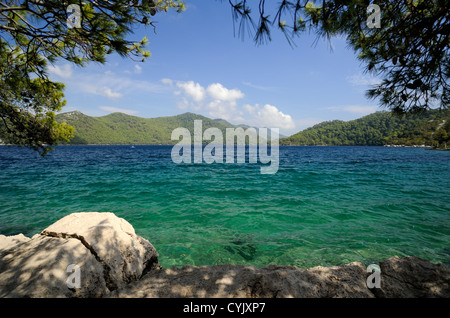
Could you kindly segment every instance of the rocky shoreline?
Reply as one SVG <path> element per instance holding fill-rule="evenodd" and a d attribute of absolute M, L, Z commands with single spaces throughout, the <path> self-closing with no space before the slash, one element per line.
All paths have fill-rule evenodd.
<path fill-rule="evenodd" d="M 136 234 L 133 227 L 125 220 L 110 213 L 86 212 L 70 214 L 29 239 L 23 235 L 9 236 L 0 235 L 0 297 L 19 298 L 25 297 L 40 298 L 70 297 L 155 298 L 195 297 L 200 298 L 289 298 L 387 298 L 450 297 L 450 268 L 442 264 L 435 264 L 417 257 L 393 257 L 380 262 L 380 287 L 368 288 L 367 279 L 371 273 L 367 271 L 367 265 L 357 262 L 339 266 L 302 269 L 296 267 L 272 265 L 260 268 L 238 265 L 188 266 L 163 269 L 158 261 L 159 254 L 150 242 Z"/>

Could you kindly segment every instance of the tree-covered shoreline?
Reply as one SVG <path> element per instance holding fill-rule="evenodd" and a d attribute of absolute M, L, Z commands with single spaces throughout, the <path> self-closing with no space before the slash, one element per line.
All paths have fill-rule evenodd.
<path fill-rule="evenodd" d="M 421 114 L 398 116 L 394 116 L 391 112 L 381 111 L 350 121 L 342 121 L 336 120 L 323 122 L 302 131 L 287 138 L 280 139 L 280 145 L 300 145 L 345 146 L 382 146 L 389 145 L 418 146 L 426 146 L 440 148 L 444 148 L 449 145 L 450 113 L 448 110 L 443 111 L 437 110 L 431 110 Z"/>
<path fill-rule="evenodd" d="M 296 145 L 319 146 L 383 146 L 390 145 L 413 146 L 423 146 L 439 148 L 447 148 L 450 142 L 450 111 L 431 110 L 421 114 L 397 116 L 387 111 L 380 111 L 355 120 L 347 121 L 336 120 L 323 122 L 285 138 L 280 138 L 279 144 L 283 146 Z M 75 127 L 74 138 L 67 144 L 89 144 L 98 145 L 102 144 L 119 145 L 133 144 L 164 145 L 170 145 L 177 142 L 171 139 L 171 132 L 178 127 L 185 127 L 191 130 L 195 119 L 203 121 L 204 128 L 217 127 L 223 131 L 227 128 L 238 127 L 222 120 L 212 119 L 196 114 L 190 113 L 174 116 L 151 118 L 144 118 L 118 113 L 100 117 L 90 117 L 77 111 L 58 115 L 56 119 L 60 123 L 64 122 Z"/>

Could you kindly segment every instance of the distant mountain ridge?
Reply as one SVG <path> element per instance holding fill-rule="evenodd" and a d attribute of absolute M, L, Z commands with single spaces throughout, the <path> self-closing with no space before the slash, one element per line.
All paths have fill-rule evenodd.
<path fill-rule="evenodd" d="M 112 113 L 105 116 L 97 117 L 92 117 L 77 111 L 72 112 L 58 114 L 55 119 L 59 122 L 66 122 L 70 125 L 75 127 L 74 137 L 70 140 L 69 144 L 104 144 L 127 145 L 131 144 L 136 145 L 169 145 L 176 144 L 178 141 L 171 140 L 171 135 L 173 130 L 179 127 L 187 128 L 193 136 L 194 126 L 194 120 L 202 120 L 202 125 L 203 131 L 208 128 L 217 128 L 221 130 L 225 139 L 226 128 L 236 128 L 241 127 L 245 129 L 249 127 L 245 125 L 234 125 L 222 119 L 211 119 L 204 116 L 188 112 L 180 115 L 163 117 L 149 118 L 145 118 L 129 115 L 122 113 Z"/>
<path fill-rule="evenodd" d="M 280 145 L 322 145 L 343 146 L 356 145 L 365 146 L 400 145 L 422 145 L 431 146 L 436 143 L 436 132 L 441 129 L 450 136 L 450 110 L 431 110 L 426 113 L 404 117 L 397 117 L 386 111 L 380 111 L 355 120 L 347 121 L 336 120 L 323 122 L 288 137 L 280 136 Z M 174 116 L 150 118 L 145 118 L 119 113 L 112 113 L 108 115 L 99 117 L 92 117 L 76 111 L 56 115 L 57 122 L 65 122 L 75 127 L 76 131 L 69 144 L 160 145 L 172 145 L 179 142 L 171 140 L 172 131 L 179 127 L 187 128 L 193 136 L 194 126 L 194 120 L 202 120 L 202 130 L 215 127 L 221 130 L 225 140 L 226 128 L 250 128 L 246 125 L 234 125 L 223 119 L 211 119 L 207 117 L 189 112 Z"/>

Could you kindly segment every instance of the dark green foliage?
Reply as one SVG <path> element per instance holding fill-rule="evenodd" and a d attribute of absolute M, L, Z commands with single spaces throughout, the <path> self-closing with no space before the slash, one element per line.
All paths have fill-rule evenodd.
<path fill-rule="evenodd" d="M 377 112 L 355 120 L 345 122 L 338 120 L 323 122 L 289 137 L 280 139 L 280 145 L 325 145 L 348 146 L 356 145 L 365 146 L 379 146 L 391 144 L 398 145 L 412 145 L 443 146 L 449 142 L 450 130 L 450 111 L 431 110 L 422 114 L 398 116 L 386 111 Z M 249 127 L 244 125 L 236 126 L 231 124 L 224 120 L 214 120 L 197 114 L 189 113 L 174 116 L 151 118 L 143 118 L 119 113 L 115 113 L 100 117 L 91 117 L 78 112 L 63 113 L 55 117 L 59 123 L 66 123 L 75 127 L 74 137 L 70 140 L 70 144 L 94 144 L 143 145 L 147 144 L 160 145 L 171 145 L 179 142 L 171 140 L 172 131 L 179 127 L 185 127 L 193 134 L 194 120 L 202 120 L 202 130 L 213 127 L 219 128 L 225 138 L 226 128 Z"/>
<path fill-rule="evenodd" d="M 355 145 L 364 146 L 401 145 L 411 146 L 414 145 L 425 145 L 430 146 L 437 145 L 437 137 L 443 135 L 441 142 L 448 142 L 448 137 L 445 141 L 445 134 L 439 131 L 447 129 L 450 125 L 450 111 L 431 110 L 426 113 L 400 116 L 384 111 L 377 112 L 358 119 L 346 122 L 342 121 L 332 121 L 321 123 L 291 136 L 280 140 L 280 145 L 322 145 L 351 146 Z"/>
<path fill-rule="evenodd" d="M 128 145 L 126 144 L 141 145 L 150 144 L 157 145 L 161 144 L 166 145 L 177 144 L 178 140 L 172 141 L 171 136 L 173 130 L 179 127 L 187 128 L 193 137 L 194 124 L 194 120 L 202 120 L 202 126 L 203 130 L 214 127 L 219 128 L 222 132 L 225 139 L 226 128 L 233 128 L 242 126 L 235 126 L 223 120 L 214 120 L 203 116 L 190 113 L 185 113 L 180 115 L 174 116 L 151 118 L 144 118 L 128 115 L 121 113 L 114 113 L 100 117 L 91 117 L 78 112 L 71 112 L 58 115 L 56 119 L 61 123 L 65 122 L 75 127 L 75 132 L 74 137 L 69 144 L 109 144 Z"/>
<path fill-rule="evenodd" d="M 58 124 L 55 120 L 55 111 L 59 111 L 65 103 L 63 91 L 64 85 L 60 83 L 52 82 L 44 77 L 38 77 L 34 78 L 30 75 L 32 70 L 46 65 L 46 61 L 38 56 L 34 56 L 32 65 L 28 67 L 23 64 L 25 58 L 18 49 L 12 50 L 0 39 L 0 141 L 4 143 L 26 146 L 38 151 L 41 155 L 45 155 L 52 147 L 60 141 L 66 141 L 72 136 L 73 128 L 64 124 Z"/>
<path fill-rule="evenodd" d="M 2 142 L 26 146 L 39 151 L 43 156 L 50 150 L 50 146 L 66 141 L 71 137 L 74 128 L 55 122 L 55 112 L 60 110 L 65 103 L 63 91 L 65 85 L 50 81 L 46 73 L 47 65 L 62 59 L 78 65 L 83 66 L 90 62 L 104 63 L 108 55 L 115 53 L 143 62 L 151 53 L 145 49 L 148 39 L 130 39 L 133 25 L 137 24 L 154 26 L 152 18 L 157 12 L 172 8 L 180 12 L 184 9 L 184 3 L 178 0 L 140 1 L 120 0 L 114 1 L 10 0 L 0 1 L 0 138 Z M 67 12 L 70 4 L 79 6 L 81 16 L 80 25 L 72 26 L 68 22 L 72 12 Z"/>
<path fill-rule="evenodd" d="M 256 44 L 263 43 L 271 38 L 271 29 L 278 29 L 282 31 L 290 43 L 294 43 L 293 38 L 305 32 L 316 32 L 319 37 L 331 38 L 333 36 L 345 37 L 349 45 L 355 52 L 367 71 L 379 76 L 383 81 L 367 91 L 367 97 L 379 100 L 381 105 L 398 114 L 422 112 L 436 107 L 447 109 L 449 104 L 450 90 L 448 79 L 450 74 L 450 2 L 446 0 L 406 0 L 398 1 L 384 0 L 372 1 L 352 0 L 342 1 L 318 0 L 312 1 L 308 0 L 280 1 L 275 4 L 271 1 L 259 0 L 259 7 L 254 2 L 242 0 L 229 0 L 235 21 L 240 21 L 240 34 L 244 34 L 243 27 L 254 31 Z M 368 8 L 370 4 L 378 5 L 381 13 L 380 28 L 371 27 L 367 24 L 369 17 Z"/>
<path fill-rule="evenodd" d="M 438 148 L 442 148 L 446 149 L 449 147 L 450 143 L 450 120 L 446 120 L 448 121 L 443 121 L 440 125 L 439 123 L 438 129 L 434 135 L 433 138 L 435 141 L 435 147 Z"/>

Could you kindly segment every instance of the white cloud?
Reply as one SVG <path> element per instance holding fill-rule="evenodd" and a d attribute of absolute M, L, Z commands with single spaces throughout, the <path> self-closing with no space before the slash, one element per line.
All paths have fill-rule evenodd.
<path fill-rule="evenodd" d="M 381 83 L 381 79 L 380 79 L 369 74 L 365 75 L 360 74 L 357 74 L 346 77 L 346 80 L 353 86 L 370 86 L 377 85 Z"/>
<path fill-rule="evenodd" d="M 325 109 L 333 111 L 339 111 L 346 112 L 354 114 L 369 114 L 374 112 L 377 111 L 378 107 L 377 106 L 357 105 L 346 105 L 344 106 L 338 106 L 328 107 Z"/>
<path fill-rule="evenodd" d="M 203 107 L 201 103 L 200 104 L 188 99 L 187 97 L 183 97 L 182 100 L 177 103 L 177 107 L 182 110 L 189 110 L 200 111 L 202 108 Z"/>
<path fill-rule="evenodd" d="M 188 82 L 177 82 L 175 86 L 181 90 L 174 90 L 174 95 L 179 98 L 177 105 L 179 109 L 186 111 L 190 109 L 204 113 L 207 117 L 224 119 L 232 123 L 239 124 L 246 124 L 256 127 L 262 127 L 279 128 L 284 131 L 294 129 L 296 126 L 294 121 L 290 115 L 284 113 L 274 106 L 267 104 L 263 106 L 245 104 L 242 106 L 236 102 L 246 96 L 240 89 L 229 89 L 225 87 L 220 83 L 214 83 L 209 85 L 206 89 L 198 83 L 191 81 Z M 169 85 L 173 82 L 169 79 L 163 79 L 162 82 Z"/>
<path fill-rule="evenodd" d="M 178 87 L 184 90 L 185 94 L 192 98 L 195 101 L 199 103 L 202 102 L 206 95 L 204 87 L 202 87 L 199 83 L 195 83 L 192 81 L 188 81 L 190 82 L 181 82 L 177 83 Z"/>
<path fill-rule="evenodd" d="M 142 67 L 140 66 L 141 65 L 135 64 L 132 71 L 128 70 L 124 70 L 123 72 L 127 74 L 141 74 L 142 72 Z"/>
<path fill-rule="evenodd" d="M 206 111 L 208 116 L 228 120 L 235 118 L 239 113 L 236 108 L 237 104 L 236 101 L 244 97 L 244 95 L 239 89 L 229 89 L 225 87 L 220 83 L 213 83 L 206 88 L 199 84 L 193 81 L 188 81 L 186 82 L 177 82 L 176 85 L 180 90 L 174 91 L 174 95 L 179 96 L 180 100 L 177 104 L 178 109 L 186 110 L 191 109 L 195 111 Z M 162 82 L 168 85 L 172 85 L 173 81 L 169 79 L 163 79 Z"/>
<path fill-rule="evenodd" d="M 244 109 L 253 117 L 249 120 L 254 126 L 261 127 L 279 128 L 285 130 L 294 129 L 296 125 L 294 121 L 291 116 L 282 112 L 276 107 L 272 105 L 267 104 L 262 107 L 258 105 L 253 106 L 249 105 L 244 105 Z"/>
<path fill-rule="evenodd" d="M 114 107 L 106 106 L 101 106 L 100 109 L 101 109 L 108 112 L 118 112 L 130 115 L 133 115 L 139 112 L 136 112 L 138 111 L 126 109 Z"/>
<path fill-rule="evenodd" d="M 234 104 L 237 102 L 235 101 L 242 98 L 245 96 L 240 90 L 236 89 L 229 89 L 225 88 L 222 84 L 218 83 L 214 83 L 214 84 L 209 85 L 207 89 L 206 90 L 210 97 L 215 100 L 220 101 L 225 101 Z"/>
<path fill-rule="evenodd" d="M 257 85 L 250 82 L 243 82 L 243 84 L 247 86 L 258 90 L 267 91 L 274 91 L 275 89 L 275 87 L 271 87 L 267 86 Z"/>
<path fill-rule="evenodd" d="M 213 100 L 207 104 L 208 115 L 213 118 L 218 118 L 228 120 L 236 119 L 234 118 L 238 115 L 239 115 L 236 108 L 236 104 L 234 103 L 226 102 L 219 100 Z"/>
<path fill-rule="evenodd" d="M 136 64 L 135 63 L 134 69 L 134 73 L 137 74 L 141 74 L 142 72 L 142 67 Z"/>
<path fill-rule="evenodd" d="M 225 88 L 222 84 L 218 83 L 214 83 L 207 87 L 206 91 L 211 100 L 206 107 L 209 112 L 209 116 L 216 118 L 221 118 L 226 120 L 230 120 L 239 118 L 240 113 L 237 109 L 237 100 L 242 98 L 245 96 L 240 90 L 236 89 L 229 89 Z"/>
<path fill-rule="evenodd" d="M 110 99 L 118 99 L 122 97 L 124 95 L 120 93 L 112 90 L 111 88 L 104 86 L 103 87 L 99 87 L 95 89 L 95 93 L 102 96 L 106 97 Z"/>
<path fill-rule="evenodd" d="M 120 77 L 116 83 L 117 86 L 122 88 L 123 89 L 128 93 L 135 92 L 135 91 L 152 93 L 160 93 L 167 92 L 168 88 L 161 84 L 147 81 L 135 80 L 133 80 L 128 78 L 124 78 L 120 79 Z"/>
<path fill-rule="evenodd" d="M 117 100 L 135 93 L 161 93 L 169 91 L 170 88 L 159 82 L 152 82 L 140 80 L 136 80 L 126 76 L 119 76 L 109 71 L 102 73 L 96 73 L 92 74 L 88 73 L 79 73 L 74 75 L 70 80 L 70 82 L 66 82 L 67 86 L 73 87 L 77 89 L 82 93 L 93 94 L 105 97 L 112 100 Z"/>
<path fill-rule="evenodd" d="M 252 106 L 248 104 L 245 104 L 243 107 L 248 113 L 254 115 L 259 107 L 259 105 Z"/>
<path fill-rule="evenodd" d="M 167 78 L 163 78 L 162 80 L 161 78 L 161 82 L 166 85 L 172 86 L 173 85 L 173 81 L 171 79 Z"/>
<path fill-rule="evenodd" d="M 55 75 L 59 77 L 67 79 L 71 77 L 73 73 L 72 66 L 69 64 L 65 64 L 60 66 L 58 65 L 49 65 L 47 66 L 47 70 L 51 75 Z"/>

